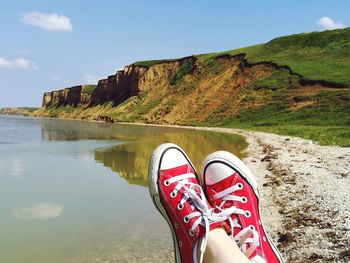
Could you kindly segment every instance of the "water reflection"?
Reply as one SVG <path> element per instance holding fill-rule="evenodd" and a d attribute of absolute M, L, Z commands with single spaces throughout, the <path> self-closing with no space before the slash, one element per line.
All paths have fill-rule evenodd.
<path fill-rule="evenodd" d="M 32 205 L 27 207 L 18 207 L 14 209 L 13 208 L 12 214 L 15 218 L 25 220 L 39 219 L 43 220 L 52 219 L 60 216 L 62 213 L 64 209 L 64 205 L 63 204 L 51 203 L 36 203 Z"/>
<path fill-rule="evenodd" d="M 115 140 L 123 143 L 108 148 L 104 148 L 95 150 L 95 160 L 110 168 L 120 176 L 124 178 L 131 184 L 147 186 L 147 178 L 148 160 L 154 149 L 161 143 L 170 142 L 177 144 L 184 149 L 198 170 L 204 157 L 213 151 L 222 150 L 226 150 L 232 152 L 242 158 L 241 151 L 246 147 L 246 143 L 242 137 L 230 134 L 218 133 L 166 127 L 145 126 L 121 124 L 114 125 L 102 123 L 94 123 L 64 120 L 59 122 L 57 120 L 43 119 L 41 127 L 42 131 L 42 140 L 75 140 L 92 139 Z"/>
<path fill-rule="evenodd" d="M 73 120 L 41 119 L 41 137 L 43 141 L 62 141 L 93 140 L 118 140 L 122 141 L 135 139 L 143 133 L 143 132 L 134 125 L 120 125 L 122 124 L 115 125 L 106 123 L 92 122 Z M 154 129 L 154 127 L 147 127 L 143 127 L 146 132 L 150 129 Z"/>
<path fill-rule="evenodd" d="M 12 159 L 12 164 L 10 174 L 13 176 L 19 176 L 23 174 L 24 169 L 24 165 L 22 160 L 18 159 L 14 159 L 13 161 Z M 1 170 L 0 172 L 1 174 Z"/>

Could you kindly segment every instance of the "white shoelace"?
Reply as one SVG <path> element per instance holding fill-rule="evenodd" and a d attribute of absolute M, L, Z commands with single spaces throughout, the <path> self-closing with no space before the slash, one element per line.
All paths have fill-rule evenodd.
<path fill-rule="evenodd" d="M 185 216 L 183 220 L 186 224 L 189 223 L 192 218 L 198 217 L 194 222 L 191 227 L 189 231 L 189 236 L 194 236 L 195 230 L 199 225 L 204 226 L 205 230 L 205 234 L 203 237 L 200 247 L 200 251 L 199 262 L 203 262 L 203 257 L 207 243 L 208 234 L 210 229 L 210 223 L 220 221 L 220 222 L 224 221 L 229 217 L 219 214 L 213 213 L 213 209 L 208 207 L 208 203 L 204 194 L 201 187 L 197 184 L 189 181 L 190 178 L 196 178 L 193 173 L 185 173 L 187 174 L 178 175 L 164 181 L 165 186 L 168 186 L 173 183 L 177 183 L 177 184 L 169 196 L 172 198 L 176 197 L 179 190 L 183 188 L 184 192 L 181 200 L 177 207 L 178 210 L 182 210 L 186 202 L 190 200 L 192 210 L 196 209 L 199 211 L 194 211 Z"/>
<path fill-rule="evenodd" d="M 218 213 L 219 217 L 228 218 L 230 223 L 231 231 L 231 237 L 236 241 L 238 245 L 246 256 L 249 257 L 255 250 L 259 245 L 259 236 L 253 225 L 242 229 L 242 227 L 238 222 L 238 216 L 234 219 L 230 218 L 232 214 L 241 215 L 248 217 L 252 216 L 250 212 L 238 208 L 234 206 L 224 209 L 222 208 L 227 201 L 236 201 L 246 203 L 248 198 L 239 196 L 233 194 L 234 192 L 243 188 L 243 184 L 237 182 L 237 184 L 215 194 L 212 199 L 216 200 L 222 198 L 222 203 L 217 207 L 221 212 Z M 234 228 L 241 228 L 242 230 L 233 237 Z M 250 244 L 250 246 L 247 250 L 247 244 Z M 253 235 L 253 237 L 249 236 Z"/>

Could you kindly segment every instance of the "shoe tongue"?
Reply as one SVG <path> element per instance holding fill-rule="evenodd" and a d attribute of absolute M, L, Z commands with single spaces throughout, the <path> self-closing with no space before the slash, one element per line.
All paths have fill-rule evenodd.
<path fill-rule="evenodd" d="M 234 184 L 234 180 L 235 178 L 232 173 L 232 175 L 229 176 L 213 184 L 209 185 L 207 183 L 207 189 L 210 189 L 211 192 L 209 193 L 214 194 L 215 194 L 224 190 L 230 187 Z"/>
<path fill-rule="evenodd" d="M 210 202 L 213 207 L 222 205 L 221 204 L 221 199 L 215 200 L 211 199 L 212 196 L 232 186 L 234 182 L 235 177 L 231 175 L 214 184 L 210 185 L 206 185 L 206 190 L 209 197 L 210 195 Z M 231 206 L 232 205 L 232 201 L 226 201 L 227 205 Z"/>
<path fill-rule="evenodd" d="M 190 189 L 194 191 L 198 197 L 201 197 L 202 194 L 202 190 L 200 186 L 195 185 L 195 186 L 190 187 Z"/>

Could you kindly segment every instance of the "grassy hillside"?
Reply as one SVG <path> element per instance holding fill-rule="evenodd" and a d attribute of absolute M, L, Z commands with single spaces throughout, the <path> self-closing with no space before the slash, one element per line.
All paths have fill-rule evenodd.
<path fill-rule="evenodd" d="M 258 100 L 265 100 L 266 104 L 247 107 L 234 116 L 219 124 L 228 127 L 237 127 L 258 130 L 302 137 L 315 140 L 322 144 L 334 144 L 346 146 L 350 146 L 350 89 L 341 89 L 321 88 L 313 87 L 300 89 L 288 89 L 288 85 L 283 85 L 283 80 L 276 82 L 278 88 L 269 94 L 256 89 L 270 89 L 276 87 L 272 84 L 275 77 L 273 75 L 269 77 L 251 85 L 245 91 L 247 103 Z M 264 81 L 271 84 L 266 86 L 260 84 Z"/>
<path fill-rule="evenodd" d="M 171 76 L 159 71 L 155 79 L 152 73 L 150 79 L 143 79 L 143 83 L 147 83 L 147 92 L 143 91 L 114 107 L 112 102 L 90 108 L 79 107 L 75 108 L 69 106 L 61 108 L 40 109 L 39 114 L 47 116 L 92 119 L 99 119 L 99 116 L 107 116 L 117 121 L 179 124 L 177 125 L 219 126 L 258 130 L 302 137 L 314 140 L 322 144 L 335 144 L 343 146 L 350 146 L 350 28 L 337 30 L 300 34 L 277 38 L 267 43 L 240 49 L 217 53 L 197 55 L 198 61 L 185 63 Z M 165 62 L 170 63 L 174 60 L 138 61 L 132 65 L 152 66 Z M 243 54 L 246 56 L 221 56 Z"/>
<path fill-rule="evenodd" d="M 270 61 L 280 65 L 286 65 L 291 68 L 294 72 L 300 74 L 304 79 L 311 80 L 322 80 L 350 86 L 350 28 L 344 29 L 298 34 L 276 38 L 264 44 L 217 53 L 198 55 L 200 59 L 209 59 L 221 54 L 231 54 L 246 53 L 249 62 Z"/>
<path fill-rule="evenodd" d="M 138 66 L 146 66 L 144 67 L 151 66 L 157 64 L 168 62 L 170 62 L 175 60 L 177 59 L 164 59 L 160 60 L 152 60 L 140 61 L 133 63 L 133 65 Z"/>
<path fill-rule="evenodd" d="M 249 62 L 253 63 L 261 61 L 270 61 L 280 65 L 285 65 L 291 68 L 294 72 L 300 74 L 305 80 L 322 80 L 339 84 L 350 86 L 350 28 L 345 29 L 331 30 L 327 31 L 297 34 L 277 38 L 263 44 L 237 49 L 221 52 L 197 55 L 195 56 L 203 60 L 210 60 L 220 55 L 245 53 Z M 162 60 L 140 61 L 133 64 L 137 65 L 150 66 L 156 64 L 172 61 L 171 58 L 167 60 Z"/>

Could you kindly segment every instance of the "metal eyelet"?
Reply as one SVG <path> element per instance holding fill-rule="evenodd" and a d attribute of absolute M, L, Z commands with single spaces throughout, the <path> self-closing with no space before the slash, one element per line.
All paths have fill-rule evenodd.
<path fill-rule="evenodd" d="M 170 194 L 171 199 L 172 198 L 175 198 L 177 195 L 178 194 L 174 191 L 173 190 Z"/>
<path fill-rule="evenodd" d="M 191 235 L 193 238 L 194 234 L 194 231 L 193 230 L 189 230 L 190 237 Z"/>
<path fill-rule="evenodd" d="M 180 203 L 181 204 L 178 204 L 177 208 L 178 210 L 182 210 L 184 206 L 184 205 Z"/>
<path fill-rule="evenodd" d="M 252 225 L 250 225 L 249 228 L 254 231 L 255 229 L 256 228 Z"/>
<path fill-rule="evenodd" d="M 243 184 L 242 183 L 238 183 L 237 185 L 239 189 L 243 189 Z"/>
<path fill-rule="evenodd" d="M 243 202 L 241 203 L 247 203 L 247 198 L 246 197 L 242 197 L 241 201 Z"/>
<path fill-rule="evenodd" d="M 186 215 L 184 218 L 184 222 L 187 223 L 189 223 L 189 219 Z"/>
<path fill-rule="evenodd" d="M 251 212 L 247 210 L 245 212 L 245 217 L 249 218 L 250 216 L 251 218 Z"/>
<path fill-rule="evenodd" d="M 169 186 L 170 184 L 168 180 L 165 180 L 164 183 L 165 186 Z"/>

